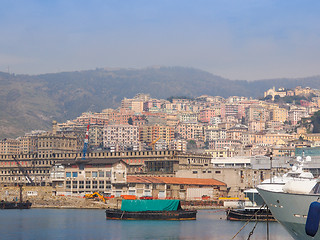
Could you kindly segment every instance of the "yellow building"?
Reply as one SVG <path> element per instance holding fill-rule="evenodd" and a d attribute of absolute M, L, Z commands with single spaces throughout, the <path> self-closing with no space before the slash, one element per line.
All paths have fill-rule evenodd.
<path fill-rule="evenodd" d="M 235 155 L 235 151 L 234 150 L 226 149 L 221 150 L 223 149 L 219 150 L 206 150 L 205 152 L 212 155 L 212 158 L 226 158 L 233 157 Z"/>
<path fill-rule="evenodd" d="M 288 110 L 284 108 L 280 108 L 279 107 L 271 109 L 270 114 L 270 119 L 273 121 L 281 122 L 285 122 L 288 118 Z"/>
<path fill-rule="evenodd" d="M 144 142 L 149 144 L 158 139 L 160 140 L 160 139 L 164 140 L 168 145 L 174 138 L 174 128 L 169 126 L 165 126 L 155 125 L 153 126 L 144 126 L 139 129 L 139 141 Z"/>
<path fill-rule="evenodd" d="M 255 143 L 257 144 L 272 145 L 276 144 L 279 140 L 290 140 L 294 138 L 293 135 L 287 134 L 273 134 L 270 133 L 266 134 L 255 134 Z"/>

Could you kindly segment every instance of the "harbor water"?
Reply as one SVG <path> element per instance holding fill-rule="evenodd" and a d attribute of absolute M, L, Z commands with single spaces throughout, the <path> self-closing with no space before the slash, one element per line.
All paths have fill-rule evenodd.
<path fill-rule="evenodd" d="M 150 239 L 167 239 L 171 240 L 180 239 L 232 239 L 235 234 L 242 228 L 245 222 L 232 222 L 225 220 L 225 212 L 217 210 L 198 210 L 197 221 L 132 221 L 106 220 L 104 210 L 70 209 L 31 209 L 27 210 L 0 210 L 0 239 L 44 239 L 48 240 L 67 239 Z M 270 239 L 275 240 L 293 240 L 290 236 L 280 224 L 276 222 L 269 222 L 269 229 Z M 257 225 L 250 239 L 267 239 L 267 225 L 264 221 L 257 224 Z M 248 239 L 249 234 L 256 223 L 251 222 L 233 239 Z"/>

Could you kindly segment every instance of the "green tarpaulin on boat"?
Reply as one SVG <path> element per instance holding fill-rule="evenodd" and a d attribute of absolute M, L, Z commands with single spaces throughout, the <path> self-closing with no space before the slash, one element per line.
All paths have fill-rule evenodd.
<path fill-rule="evenodd" d="M 121 210 L 124 211 L 128 212 L 149 211 L 173 211 L 181 209 L 180 200 L 122 200 Z"/>

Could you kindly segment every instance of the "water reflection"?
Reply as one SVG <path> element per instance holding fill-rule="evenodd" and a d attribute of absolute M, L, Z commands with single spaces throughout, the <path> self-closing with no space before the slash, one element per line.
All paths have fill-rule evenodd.
<path fill-rule="evenodd" d="M 106 220 L 103 210 L 52 209 L 51 209 L 32 209 L 28 210 L 0 210 L 0 225 L 1 239 L 87 239 L 167 239 L 171 240 L 180 239 L 231 239 L 245 223 L 243 222 L 232 222 L 225 220 L 225 215 L 224 211 L 212 210 L 199 210 L 196 221 L 132 221 Z M 287 240 L 292 239 L 280 224 L 274 222 L 270 223 L 270 239 L 277 240 Z M 266 223 L 258 223 L 258 224 L 251 239 L 266 239 Z M 235 239 L 247 239 L 249 234 L 255 223 L 249 223 L 245 228 Z"/>

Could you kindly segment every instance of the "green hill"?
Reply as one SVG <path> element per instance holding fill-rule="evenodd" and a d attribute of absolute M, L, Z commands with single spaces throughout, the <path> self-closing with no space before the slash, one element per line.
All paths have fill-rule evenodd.
<path fill-rule="evenodd" d="M 194 97 L 204 94 L 221 96 L 226 97 L 234 95 L 252 97 L 261 97 L 264 91 L 273 86 L 280 87 L 293 88 L 299 85 L 317 88 L 320 82 L 320 76 L 300 79 L 279 79 L 252 81 L 237 81 L 226 79 L 198 69 L 179 67 L 159 67 L 157 68 L 133 69 L 121 69 L 113 70 L 103 69 L 35 75 L 19 75 L 0 73 L 0 138 L 22 136 L 26 132 L 36 129 L 50 129 L 52 120 L 60 122 L 75 118 L 85 111 L 100 111 L 105 108 L 119 106 L 121 101 L 124 97 L 130 98 L 139 93 L 150 93 L 153 98 L 167 98 L 171 96 L 185 96 Z"/>

